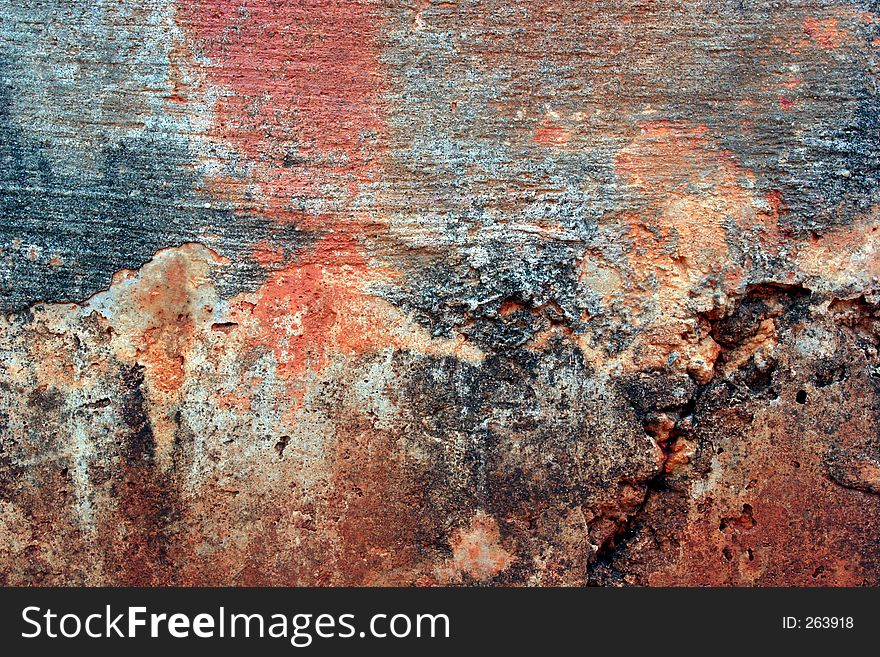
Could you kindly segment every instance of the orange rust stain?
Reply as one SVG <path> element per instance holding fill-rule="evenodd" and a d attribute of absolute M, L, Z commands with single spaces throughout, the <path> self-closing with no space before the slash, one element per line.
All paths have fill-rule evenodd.
<path fill-rule="evenodd" d="M 328 359 L 327 348 L 331 339 L 331 329 L 345 314 L 358 310 L 353 298 L 358 275 L 366 272 L 366 264 L 351 243 L 330 238 L 326 238 L 317 244 L 313 252 L 303 257 L 300 261 L 272 274 L 259 290 L 257 302 L 251 315 L 261 329 L 252 342 L 273 349 L 280 368 L 287 378 L 297 379 L 310 369 L 317 371 L 323 368 Z"/>
<path fill-rule="evenodd" d="M 704 127 L 668 122 L 645 123 L 631 144 L 620 152 L 616 160 L 616 172 L 651 202 L 646 211 L 640 214 L 633 213 L 622 217 L 630 227 L 637 258 L 632 264 L 637 271 L 655 270 L 659 247 L 667 244 L 671 234 L 678 237 L 678 259 L 689 268 L 707 271 L 715 269 L 723 263 L 728 250 L 725 223 L 731 220 L 744 230 L 757 225 L 762 229 L 761 238 L 771 243 L 778 230 L 778 221 L 782 200 L 778 193 L 771 193 L 769 211 L 756 209 L 754 194 L 742 182 L 754 179 L 754 173 L 740 166 L 731 152 L 718 149 Z"/>
<path fill-rule="evenodd" d="M 180 343 L 191 338 L 192 328 L 190 323 L 179 325 L 181 332 L 169 331 L 167 327 L 148 329 L 144 334 L 144 351 L 140 353 L 141 360 L 145 362 L 149 368 L 151 380 L 158 389 L 166 392 L 178 389 L 182 384 L 184 377 L 183 367 L 185 362 L 183 357 L 180 353 Z"/>
<path fill-rule="evenodd" d="M 715 307 L 720 297 L 737 289 L 743 279 L 743 266 L 729 257 L 730 224 L 770 247 L 777 241 L 780 200 L 759 198 L 752 190 L 754 174 L 740 165 L 731 152 L 719 148 L 705 126 L 674 122 L 645 122 L 629 144 L 618 152 L 614 170 L 646 202 L 644 206 L 612 217 L 624 228 L 629 248 L 627 256 L 630 274 L 623 278 L 602 273 L 607 269 L 586 259 L 581 261 L 581 276 L 588 286 L 610 290 L 607 302 L 625 304 L 630 316 L 629 324 L 641 330 L 627 356 L 626 367 L 664 367 L 673 351 L 682 357 L 675 362 L 703 383 L 711 379 L 719 348 L 710 337 L 701 335 L 688 321 L 695 309 L 704 313 Z"/>
<path fill-rule="evenodd" d="M 293 386 L 295 397 L 301 397 L 302 391 L 296 392 L 297 383 L 308 372 L 319 373 L 336 356 L 349 357 L 388 347 L 411 349 L 426 353 L 454 353 L 464 358 L 479 359 L 483 356 L 459 341 L 434 340 L 426 331 L 413 324 L 394 306 L 369 291 L 371 282 L 393 280 L 394 272 L 372 268 L 363 256 L 356 241 L 348 235 L 328 234 L 297 261 L 271 274 L 256 294 L 254 307 L 249 311 L 250 325 L 247 341 L 251 346 L 266 349 L 273 353 L 280 373 Z"/>
<path fill-rule="evenodd" d="M 498 313 L 502 316 L 506 317 L 524 309 L 522 305 L 511 299 L 506 299 L 499 308 Z"/>
<path fill-rule="evenodd" d="M 252 407 L 251 398 L 244 395 L 237 395 L 233 393 L 229 393 L 225 394 L 217 394 L 215 398 L 216 402 L 219 407 L 227 410 L 232 409 L 247 411 L 251 410 Z"/>
<path fill-rule="evenodd" d="M 253 249 L 253 254 L 254 258 L 257 262 L 265 267 L 283 262 L 284 258 L 283 247 L 276 247 L 264 240 L 256 244 Z"/>
<path fill-rule="evenodd" d="M 48 387 L 70 390 L 78 387 L 81 383 L 76 375 L 76 369 L 73 362 L 73 356 L 75 348 L 67 337 L 40 331 L 40 339 L 33 340 L 27 345 L 29 360 L 35 364 L 37 381 L 36 389 L 44 389 Z"/>
<path fill-rule="evenodd" d="M 780 107 L 784 110 L 791 110 L 796 106 L 794 101 L 783 96 L 779 96 L 778 100 Z"/>
<path fill-rule="evenodd" d="M 834 18 L 818 19 L 810 17 L 803 22 L 803 29 L 804 33 L 823 49 L 833 49 L 839 47 L 845 41 L 845 35 L 844 31 L 838 28 L 838 21 Z"/>
<path fill-rule="evenodd" d="M 149 418 L 155 440 L 157 457 L 166 464 L 177 432 L 175 415 L 183 395 L 187 362 L 211 314 L 215 297 L 209 276 L 212 265 L 224 261 L 215 253 L 197 244 L 186 245 L 161 250 L 138 271 L 121 271 L 114 275 L 110 289 L 95 296 L 91 301 L 102 322 L 112 331 L 111 346 L 120 362 L 142 365 Z"/>
<path fill-rule="evenodd" d="M 694 445 L 688 441 L 682 439 L 678 439 L 670 446 L 670 452 L 664 462 L 664 472 L 669 473 L 689 463 L 694 452 Z"/>
<path fill-rule="evenodd" d="M 164 393 L 178 389 L 183 381 L 184 354 L 190 349 L 194 335 L 193 317 L 189 311 L 189 291 L 192 287 L 184 256 L 177 256 L 170 261 L 163 271 L 163 276 L 149 280 L 143 287 L 137 287 L 132 300 L 140 313 L 151 318 L 149 327 L 144 330 L 142 347 L 138 353 L 138 359 L 144 367 L 151 383 Z"/>
<path fill-rule="evenodd" d="M 651 121 L 642 124 L 630 145 L 617 154 L 615 168 L 617 174 L 627 177 L 632 184 L 649 191 L 657 185 L 666 193 L 684 190 L 689 181 L 700 178 L 716 151 L 707 149 L 708 130 L 707 126 L 663 121 Z"/>
<path fill-rule="evenodd" d="M 734 161 L 730 153 L 713 148 L 705 127 L 663 122 L 652 122 L 644 125 L 632 143 L 617 155 L 616 171 L 652 202 L 646 214 L 624 217 L 630 226 L 634 247 L 631 258 L 633 268 L 639 272 L 657 271 L 657 261 L 669 260 L 670 256 L 658 252 L 673 236 L 678 238 L 677 255 L 660 274 L 662 278 L 679 278 L 681 267 L 705 274 L 718 268 L 724 262 L 728 249 L 724 223 L 729 217 L 742 224 L 750 221 L 751 194 L 739 184 L 739 178 L 748 175 Z M 701 193 L 693 193 L 694 187 L 701 188 Z"/>
<path fill-rule="evenodd" d="M 563 147 L 570 141 L 571 137 L 570 132 L 553 120 L 545 119 L 536 130 L 532 140 L 541 146 L 550 147 Z"/>
<path fill-rule="evenodd" d="M 478 512 L 471 520 L 469 527 L 455 530 L 449 541 L 452 551 L 451 569 L 455 575 L 466 574 L 478 580 L 484 581 L 501 573 L 514 561 L 514 557 L 502 546 L 499 526 L 495 519 L 482 512 Z"/>

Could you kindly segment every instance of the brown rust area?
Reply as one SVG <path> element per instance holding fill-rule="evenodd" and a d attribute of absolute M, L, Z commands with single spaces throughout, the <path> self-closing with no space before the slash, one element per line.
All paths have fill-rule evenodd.
<path fill-rule="evenodd" d="M 708 386 L 693 409 L 696 422 L 687 435 L 695 449 L 692 461 L 668 479 L 668 489 L 650 493 L 640 517 L 623 540 L 593 571 L 596 581 L 652 585 L 798 585 L 877 585 L 878 549 L 860 537 L 877 535 L 880 500 L 875 491 L 877 454 L 872 437 L 877 423 L 875 378 L 865 373 L 866 360 L 877 357 L 872 348 L 865 352 L 866 340 L 876 341 L 876 320 L 858 319 L 851 304 L 835 305 L 830 312 L 804 313 L 807 304 L 774 290 L 757 290 L 743 305 L 752 308 L 721 324 L 719 340 L 730 346 L 737 330 L 744 345 L 752 344 L 766 329 L 768 315 L 776 317 L 779 343 L 767 355 L 754 350 L 747 358 L 741 347 L 725 350 L 725 379 Z M 803 350 L 820 345 L 824 355 L 806 367 L 801 367 Z"/>

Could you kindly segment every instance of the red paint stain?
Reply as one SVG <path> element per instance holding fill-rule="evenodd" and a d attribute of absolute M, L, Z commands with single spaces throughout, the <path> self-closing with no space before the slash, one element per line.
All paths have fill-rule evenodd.
<path fill-rule="evenodd" d="M 377 5 L 355 0 L 308 0 L 287 3 L 274 0 L 196 0 L 180 12 L 180 20 L 189 32 L 197 55 L 209 59 L 209 79 L 218 94 L 214 112 L 214 135 L 243 155 L 247 166 L 246 180 L 217 177 L 210 182 L 212 193 L 237 203 L 246 211 L 266 215 L 278 222 L 292 222 L 320 237 L 314 249 L 289 263 L 283 248 L 266 240 L 252 246 L 253 259 L 272 272 L 258 292 L 256 304 L 246 315 L 253 319 L 250 344 L 273 352 L 281 375 L 295 387 L 304 373 L 321 371 L 333 354 L 358 351 L 376 335 L 369 324 L 374 308 L 360 290 L 373 276 L 359 250 L 362 237 L 385 230 L 381 220 L 343 209 L 358 195 L 361 184 L 374 179 L 384 127 L 381 97 L 382 81 L 378 44 L 383 24 Z M 332 214 L 298 206 L 296 199 L 313 199 L 319 207 L 328 198 L 336 206 Z"/>
<path fill-rule="evenodd" d="M 280 220 L 299 220 L 303 217 L 290 211 L 292 198 L 355 194 L 359 183 L 373 177 L 375 144 L 379 142 L 383 124 L 379 109 L 382 84 L 376 44 L 382 25 L 375 6 L 359 1 L 317 0 L 289 3 L 266 0 L 195 0 L 180 9 L 180 19 L 192 35 L 197 53 L 210 59 L 210 80 L 219 90 L 215 108 L 215 133 L 247 157 L 263 199 L 258 209 Z"/>
<path fill-rule="evenodd" d="M 195 0 L 183 9 L 184 20 L 196 34 L 203 51 L 217 66 L 211 68 L 214 82 L 234 92 L 219 99 L 218 113 L 226 135 L 251 157 L 258 158 L 269 152 L 283 159 L 288 153 L 278 152 L 281 145 L 296 144 L 300 150 L 340 151 L 352 159 L 351 167 L 362 163 L 359 134 L 379 127 L 374 107 L 380 90 L 377 56 L 374 45 L 380 25 L 370 6 L 361 2 L 330 0 L 284 3 L 267 0 Z"/>

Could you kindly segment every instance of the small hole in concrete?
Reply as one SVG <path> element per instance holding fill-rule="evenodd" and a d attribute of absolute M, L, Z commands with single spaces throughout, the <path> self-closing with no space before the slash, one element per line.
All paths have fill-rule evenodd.
<path fill-rule="evenodd" d="M 285 449 L 290 441 L 290 437 L 286 435 L 280 437 L 279 441 L 275 444 L 275 450 L 279 458 L 282 458 Z"/>
<path fill-rule="evenodd" d="M 807 394 L 805 390 L 801 390 L 797 392 L 796 397 L 796 402 L 800 404 L 805 404 L 807 398 Z"/>

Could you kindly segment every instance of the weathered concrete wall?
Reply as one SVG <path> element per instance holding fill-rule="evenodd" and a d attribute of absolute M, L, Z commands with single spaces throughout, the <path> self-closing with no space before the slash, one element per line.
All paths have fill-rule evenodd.
<path fill-rule="evenodd" d="M 877 90 L 880 7 L 875 0 L 525 1 L 231 0 L 80 2 L 73 0 L 0 0 L 0 332 L 0 582 L 7 584 L 666 584 L 773 585 L 880 584 L 880 232 L 880 101 Z"/>

